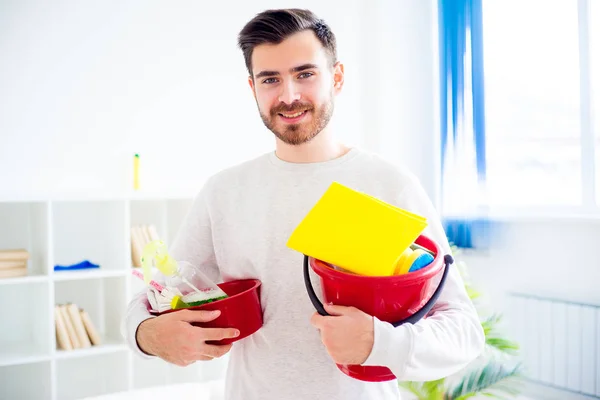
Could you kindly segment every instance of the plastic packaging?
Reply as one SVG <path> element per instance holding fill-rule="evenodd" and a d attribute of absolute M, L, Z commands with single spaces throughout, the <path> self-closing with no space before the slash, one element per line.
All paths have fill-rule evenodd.
<path fill-rule="evenodd" d="M 178 262 L 168 254 L 166 244 L 160 240 L 156 240 L 147 244 L 144 249 L 141 261 L 144 274 L 144 279 L 148 285 L 151 281 L 151 271 L 152 263 L 165 277 L 165 289 L 169 289 L 172 294 L 168 299 L 173 309 L 195 306 L 219 300 L 227 297 L 226 293 L 215 283 L 197 268 L 187 262 Z"/>
<path fill-rule="evenodd" d="M 167 287 L 175 288 L 179 290 L 183 296 L 181 300 L 189 306 L 194 306 L 218 300 L 227 297 L 221 288 L 198 269 L 188 262 L 178 262 L 178 271 L 177 273 L 167 277 L 166 282 Z"/>

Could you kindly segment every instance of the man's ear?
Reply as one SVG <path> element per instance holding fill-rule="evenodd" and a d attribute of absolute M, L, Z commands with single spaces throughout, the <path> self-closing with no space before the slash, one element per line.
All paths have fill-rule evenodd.
<path fill-rule="evenodd" d="M 344 65 L 340 62 L 336 62 L 334 65 L 333 73 L 334 83 L 334 89 L 337 94 L 341 90 L 343 86 L 344 82 Z"/>
<path fill-rule="evenodd" d="M 249 76 L 248 78 L 248 82 L 253 94 L 254 98 L 256 99 L 256 91 L 254 85 L 254 81 L 252 77 L 253 76 Z"/>

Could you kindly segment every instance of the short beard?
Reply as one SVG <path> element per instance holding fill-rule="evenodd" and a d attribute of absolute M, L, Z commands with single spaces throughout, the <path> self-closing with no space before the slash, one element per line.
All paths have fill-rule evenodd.
<path fill-rule="evenodd" d="M 311 141 L 328 125 L 332 117 L 334 108 L 333 96 L 330 96 L 329 100 L 322 106 L 316 110 L 314 107 L 298 104 L 294 104 L 291 106 L 278 106 L 271 110 L 269 118 L 261 112 L 259 107 L 259 113 L 264 124 L 278 139 L 287 144 L 297 146 Z M 308 112 L 313 113 L 311 122 L 307 124 L 305 123 L 288 125 L 283 128 L 278 129 L 275 127 L 277 119 L 279 118 L 278 114 L 283 111 L 291 113 L 308 108 Z"/>

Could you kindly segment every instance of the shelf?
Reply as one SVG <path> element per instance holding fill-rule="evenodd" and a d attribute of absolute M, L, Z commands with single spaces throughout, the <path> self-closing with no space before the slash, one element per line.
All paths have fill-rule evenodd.
<path fill-rule="evenodd" d="M 49 352 L 45 352 L 41 346 L 36 346 L 29 343 L 15 343 L 3 349 L 0 353 L 0 367 L 27 364 L 50 360 L 51 357 Z"/>
<path fill-rule="evenodd" d="M 32 400 L 47 400 L 52 399 L 52 390 L 51 367 L 49 361 L 23 365 L 13 365 L 4 367 L 0 367 L 0 398 L 5 399 Z"/>
<path fill-rule="evenodd" d="M 51 345 L 54 341 L 53 334 L 50 330 L 52 324 L 48 302 L 49 294 L 49 285 L 42 283 L 35 283 L 27 286 L 13 285 L 4 285 L 0 291 L 0 304 L 5 305 L 2 311 L 2 329 L 0 329 L 0 365 L 16 364 L 35 361 L 43 360 L 45 356 L 50 354 Z"/>
<path fill-rule="evenodd" d="M 49 205 L 46 203 L 28 202 L 22 203 L 12 203 L 0 203 L 0 220 L 3 224 L 0 228 L 0 250 L 25 249 L 29 254 L 29 258 L 27 262 L 27 270 L 29 275 L 46 275 L 48 271 L 49 259 Z M 26 277 L 16 277 L 14 278 L 6 278 L 0 279 L 0 282 L 12 279 L 21 279 Z"/>
<path fill-rule="evenodd" d="M 190 382 L 201 382 L 216 381 L 222 379 L 225 375 L 229 354 L 225 356 L 208 362 L 199 361 L 186 367 L 181 367 L 167 363 L 160 359 L 143 359 L 138 357 L 134 357 L 133 362 L 133 384 L 135 389 L 151 388 L 168 384 L 174 384 Z"/>
<path fill-rule="evenodd" d="M 91 279 L 95 279 L 115 277 L 121 277 L 127 275 L 128 271 L 124 270 L 111 270 L 96 269 L 92 270 L 87 270 L 65 271 L 58 271 L 53 273 L 52 278 L 55 281 L 69 281 Z"/>
<path fill-rule="evenodd" d="M 140 228 L 142 227 L 147 228 L 151 226 L 155 228 L 156 235 L 170 247 L 180 226 L 192 205 L 193 199 L 158 199 L 132 200 L 130 203 L 130 228 L 136 227 Z M 139 252 L 142 252 L 145 245 L 151 238 L 141 236 L 137 239 L 140 244 Z M 140 257 L 132 253 L 130 257 Z M 131 263 L 135 265 L 132 258 Z"/>
<path fill-rule="evenodd" d="M 114 352 L 110 353 L 93 354 L 93 365 L 90 357 L 82 358 L 65 358 L 56 360 L 57 399 L 64 400 L 79 399 L 128 390 L 128 362 L 129 354 L 126 352 Z"/>
<path fill-rule="evenodd" d="M 157 231 L 158 235 L 162 240 L 166 240 L 166 201 L 160 200 L 136 200 L 130 202 L 130 212 L 131 224 L 132 226 L 141 225 L 154 225 Z"/>
<path fill-rule="evenodd" d="M 126 202 L 118 201 L 92 201 L 88 202 L 52 202 L 54 265 L 72 265 L 86 260 L 99 265 L 104 270 L 122 270 L 129 257 L 129 248 L 127 235 L 126 212 Z"/>
<path fill-rule="evenodd" d="M 186 201 L 194 198 L 198 193 L 191 191 L 183 191 L 179 190 L 166 192 L 155 192 L 147 190 L 148 191 L 141 191 L 131 192 L 126 198 L 132 201 L 155 201 L 159 200 L 174 201 L 184 200 Z"/>
<path fill-rule="evenodd" d="M 91 193 L 87 191 L 64 193 L 48 193 L 44 194 L 36 193 L 3 193 L 0 196 L 0 204 L 5 203 L 28 203 L 35 202 L 39 203 L 56 202 L 79 202 L 102 201 L 130 201 L 147 200 L 151 201 L 156 200 L 185 200 L 192 199 L 197 195 L 197 191 L 191 190 L 183 190 L 157 191 L 143 190 L 141 191 L 130 191 L 126 193 L 120 192 L 108 192 L 104 191 Z"/>
<path fill-rule="evenodd" d="M 26 249 L 30 254 L 26 276 L 0 279 L 0 302 L 8 306 L 2 310 L 2 327 L 0 331 L 0 398 L 46 400 L 81 399 L 152 386 L 202 381 L 224 377 L 224 365 L 222 360 L 179 368 L 158 359 L 144 360 L 133 356 L 120 330 L 128 303 L 134 294 L 146 289 L 145 283 L 132 275 L 130 228 L 136 225 L 155 225 L 161 238 L 170 246 L 193 201 L 193 195 L 140 192 L 117 195 L 108 193 L 95 197 L 84 193 L 50 198 L 24 198 L 10 201 L 0 199 L 0 249 Z M 86 311 L 102 340 L 102 345 L 68 351 L 56 349 L 55 304 L 72 303 Z M 54 271 L 53 266 L 75 264 L 85 260 L 100 265 L 99 269 Z"/>
<path fill-rule="evenodd" d="M 124 315 L 127 304 L 125 295 L 127 284 L 127 280 L 120 276 L 115 277 L 107 277 L 103 279 L 65 280 L 55 281 L 55 297 L 54 304 L 61 304 L 72 303 L 76 305 L 87 312 L 99 335 L 103 338 L 107 338 L 109 344 L 117 342 L 112 340 L 114 338 L 121 338 L 120 326 Z M 81 349 L 88 351 L 103 351 L 96 349 Z M 107 349 L 111 349 L 110 345 Z"/>
<path fill-rule="evenodd" d="M 11 278 L 4 278 L 0 279 L 0 285 L 18 285 L 23 284 L 36 283 L 47 282 L 50 278 L 46 275 L 32 275 L 28 276 L 19 277 Z"/>
<path fill-rule="evenodd" d="M 165 385 L 169 383 L 169 373 L 168 364 L 164 361 L 157 358 L 145 359 L 135 356 L 133 358 L 133 385 L 135 389 L 148 388 Z"/>
<path fill-rule="evenodd" d="M 203 382 L 217 380 L 221 379 L 226 375 L 227 363 L 229 359 L 229 353 L 224 356 L 210 361 L 209 362 L 199 361 L 187 367 L 181 367 L 171 364 L 168 365 L 170 380 L 173 383 L 198 382 Z"/>
<path fill-rule="evenodd" d="M 174 237 L 179 227 L 192 206 L 193 202 L 193 198 L 184 198 L 180 199 L 165 199 L 143 200 L 131 200 L 130 205 L 131 225 L 144 224 L 154 224 L 157 228 L 159 236 L 164 240 L 171 241 Z"/>
<path fill-rule="evenodd" d="M 62 350 L 56 350 L 56 359 L 67 359 L 87 357 L 113 353 L 130 350 L 125 343 L 116 341 L 112 341 L 108 340 L 103 344 L 83 349 L 77 349 L 68 351 Z"/>

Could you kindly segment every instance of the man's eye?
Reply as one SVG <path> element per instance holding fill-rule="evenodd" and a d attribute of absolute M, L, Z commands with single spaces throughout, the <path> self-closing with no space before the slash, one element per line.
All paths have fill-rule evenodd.
<path fill-rule="evenodd" d="M 263 81 L 264 84 L 271 84 L 276 82 L 276 78 L 268 78 Z"/>
<path fill-rule="evenodd" d="M 310 72 L 306 72 L 299 75 L 300 80 L 301 79 L 305 79 L 308 78 L 314 74 Z"/>

